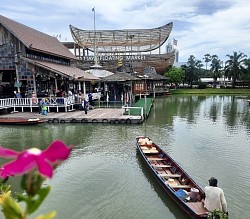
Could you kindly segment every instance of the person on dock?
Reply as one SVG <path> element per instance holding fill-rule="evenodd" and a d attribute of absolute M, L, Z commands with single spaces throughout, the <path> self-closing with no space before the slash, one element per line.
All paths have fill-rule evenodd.
<path fill-rule="evenodd" d="M 37 104 L 37 96 L 35 92 L 33 90 L 32 95 L 32 104 Z"/>
<path fill-rule="evenodd" d="M 16 98 L 22 98 L 21 94 L 19 93 L 21 92 L 18 92 L 14 91 L 15 97 Z"/>
<path fill-rule="evenodd" d="M 86 99 L 84 98 L 83 97 L 82 105 L 83 109 L 85 112 L 85 114 L 87 114 L 88 108 L 88 103 Z"/>
<path fill-rule="evenodd" d="M 93 103 L 93 96 L 91 92 L 88 93 L 89 104 L 92 106 L 93 105 L 92 101 Z"/>
<path fill-rule="evenodd" d="M 218 180 L 216 178 L 212 177 L 209 180 L 209 186 L 206 186 L 204 190 L 205 194 L 205 197 L 204 206 L 208 211 L 212 212 L 217 209 L 226 213 L 227 213 L 227 204 L 223 190 L 221 188 L 217 187 Z"/>
<path fill-rule="evenodd" d="M 43 115 L 47 116 L 48 114 L 47 110 L 47 106 L 44 98 L 42 100 L 42 115 Z"/>

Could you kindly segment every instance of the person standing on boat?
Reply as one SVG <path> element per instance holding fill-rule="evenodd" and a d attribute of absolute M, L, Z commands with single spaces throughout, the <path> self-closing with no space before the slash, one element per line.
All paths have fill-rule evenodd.
<path fill-rule="evenodd" d="M 226 213 L 227 213 L 227 205 L 224 193 L 222 189 L 218 187 L 217 186 L 218 181 L 216 178 L 212 177 L 209 180 L 209 186 L 206 186 L 204 190 L 205 194 L 205 197 L 204 206 L 208 211 L 212 212 L 217 209 Z"/>

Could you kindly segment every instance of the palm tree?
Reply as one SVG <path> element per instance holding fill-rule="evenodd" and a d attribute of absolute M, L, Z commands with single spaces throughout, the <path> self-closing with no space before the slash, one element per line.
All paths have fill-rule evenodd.
<path fill-rule="evenodd" d="M 246 61 L 246 56 L 245 54 L 241 52 L 237 53 L 238 52 L 233 52 L 233 55 L 228 55 L 226 56 L 230 58 L 225 62 L 225 76 L 232 80 L 232 85 L 234 89 L 236 80 L 239 80 L 241 76 L 244 72 L 245 68 L 244 69 L 244 64 Z"/>
<path fill-rule="evenodd" d="M 212 61 L 211 64 L 211 72 L 213 72 L 214 85 L 216 84 L 217 78 L 221 77 L 222 73 L 221 71 L 222 67 L 221 65 L 221 61 L 218 57 L 217 55 L 213 55 L 211 61 Z"/>
<path fill-rule="evenodd" d="M 212 59 L 210 55 L 211 54 L 205 54 L 203 59 L 204 59 L 205 64 L 206 62 L 206 72 L 207 70 L 207 65 Z"/>

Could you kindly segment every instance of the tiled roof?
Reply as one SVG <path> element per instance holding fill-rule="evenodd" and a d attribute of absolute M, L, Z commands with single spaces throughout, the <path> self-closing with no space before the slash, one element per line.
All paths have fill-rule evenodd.
<path fill-rule="evenodd" d="M 40 67 L 44 68 L 53 72 L 56 73 L 71 77 L 77 79 L 84 81 L 100 80 L 99 78 L 78 68 L 66 65 L 62 65 L 49 62 L 41 61 L 26 58 L 22 58 L 26 61 Z"/>
<path fill-rule="evenodd" d="M 141 80 L 137 78 L 136 77 L 131 75 L 127 73 L 115 73 L 115 74 L 108 76 L 104 78 L 103 77 L 103 81 L 108 81 L 110 82 L 117 81 L 115 82 L 120 81 L 118 82 L 132 81 Z"/>
<path fill-rule="evenodd" d="M 70 59 L 76 59 L 76 58 L 60 41 L 56 38 L 36 30 L 32 28 L 5 17 L 1 15 L 0 16 L 0 24 L 1 24 L 16 37 L 23 43 L 24 43 L 26 47 L 32 50 L 40 51 L 45 53 L 52 54 L 56 56 L 59 56 L 64 57 Z"/>

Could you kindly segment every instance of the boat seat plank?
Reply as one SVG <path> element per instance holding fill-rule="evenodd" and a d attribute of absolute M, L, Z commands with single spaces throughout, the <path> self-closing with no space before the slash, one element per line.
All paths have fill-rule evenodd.
<path fill-rule="evenodd" d="M 154 157 L 147 157 L 148 160 L 153 161 L 161 161 L 168 160 L 166 158 Z"/>
<path fill-rule="evenodd" d="M 203 202 L 187 202 L 186 204 L 198 215 L 207 215 L 208 213 L 208 212 L 204 207 L 204 206 Z"/>
<path fill-rule="evenodd" d="M 170 168 L 171 166 L 172 165 L 158 164 L 150 164 L 155 168 Z"/>
<path fill-rule="evenodd" d="M 178 178 L 182 176 L 178 174 L 170 174 L 164 173 L 160 173 L 161 178 L 162 177 L 165 177 Z"/>
<path fill-rule="evenodd" d="M 181 188 L 185 189 L 186 187 L 186 189 L 191 188 L 193 188 L 189 185 L 169 185 L 173 188 Z"/>
<path fill-rule="evenodd" d="M 146 154 L 158 154 L 159 153 L 158 150 L 143 150 L 143 153 Z"/>

